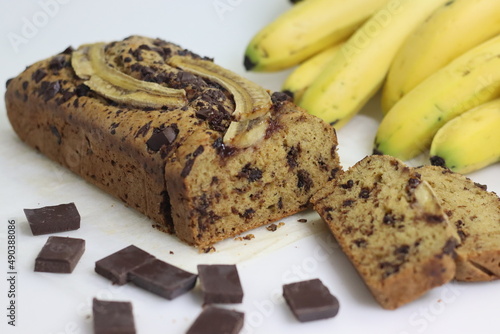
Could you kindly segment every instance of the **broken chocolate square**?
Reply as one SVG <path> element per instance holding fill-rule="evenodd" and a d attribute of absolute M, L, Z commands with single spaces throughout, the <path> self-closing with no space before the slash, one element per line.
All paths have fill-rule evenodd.
<path fill-rule="evenodd" d="M 188 330 L 186 334 L 219 334 L 223 333 L 228 334 L 235 334 L 239 333 L 243 326 L 244 318 L 244 313 L 232 310 L 224 309 L 212 306 L 206 306 Z"/>
<path fill-rule="evenodd" d="M 93 315 L 94 334 L 136 334 L 132 305 L 130 302 L 109 301 L 99 300 L 94 297 L 92 307 Z"/>
<path fill-rule="evenodd" d="M 243 298 L 243 290 L 240 281 L 236 265 L 219 265 L 198 265 L 198 271 L 201 288 L 204 298 L 204 303 L 208 304 L 211 303 L 241 303 Z"/>
<path fill-rule="evenodd" d="M 85 242 L 83 239 L 79 239 L 66 237 L 60 237 L 50 236 L 35 260 L 35 271 L 38 272 L 63 273 L 71 273 L 74 269 L 84 252 L 85 248 Z"/>
<path fill-rule="evenodd" d="M 33 235 L 38 235 L 62 232 L 79 229 L 80 227 L 80 215 L 74 203 L 68 203 L 54 206 L 50 206 L 34 209 L 24 209 L 24 211 Z"/>
<path fill-rule="evenodd" d="M 287 303 L 294 315 L 299 321 L 303 322 L 329 318 L 334 317 L 339 312 L 339 303 L 336 297 L 331 294 L 326 286 L 318 279 L 314 279 L 283 285 L 283 295 Z"/>
<path fill-rule="evenodd" d="M 109 279 L 115 284 L 122 285 L 128 283 L 128 274 L 136 268 L 154 260 L 154 256 L 133 245 L 131 245 L 100 260 L 95 263 L 95 271 L 99 274 Z"/>
<path fill-rule="evenodd" d="M 132 270 L 129 274 L 129 280 L 136 285 L 142 288 L 165 298 L 171 300 L 181 295 L 194 288 L 197 279 L 197 275 L 188 272 L 160 260 L 156 259 Z"/>

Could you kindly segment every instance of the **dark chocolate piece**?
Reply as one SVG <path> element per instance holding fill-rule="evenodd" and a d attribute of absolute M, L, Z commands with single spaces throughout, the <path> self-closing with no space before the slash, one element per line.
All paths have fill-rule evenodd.
<path fill-rule="evenodd" d="M 99 300 L 94 297 L 92 306 L 93 314 L 94 334 L 136 334 L 132 304 L 129 302 L 107 301 Z"/>
<path fill-rule="evenodd" d="M 171 126 L 166 127 L 163 131 L 155 133 L 150 137 L 146 143 L 148 148 L 156 152 L 159 151 L 162 146 L 172 144 L 175 140 L 179 132 L 176 124 L 172 124 Z"/>
<path fill-rule="evenodd" d="M 129 281 L 144 289 L 163 297 L 171 300 L 181 295 L 194 288 L 197 279 L 197 275 L 188 272 L 160 260 L 156 259 L 132 270 L 129 274 Z"/>
<path fill-rule="evenodd" d="M 63 273 L 70 273 L 73 271 L 85 250 L 85 240 L 73 238 L 50 236 L 35 260 L 35 271 L 38 272 Z"/>
<path fill-rule="evenodd" d="M 201 288 L 204 298 L 204 303 L 208 304 L 213 303 L 241 303 L 243 298 L 243 292 L 236 265 L 197 265 Z"/>
<path fill-rule="evenodd" d="M 334 317 L 339 312 L 339 302 L 329 291 L 327 287 L 318 279 L 314 279 L 283 285 L 283 295 L 294 316 L 301 322 L 304 322 Z"/>
<path fill-rule="evenodd" d="M 99 274 L 109 279 L 115 284 L 122 285 L 128 283 L 128 274 L 136 268 L 154 260 L 154 256 L 133 245 L 131 245 L 100 260 L 95 263 L 95 271 Z"/>
<path fill-rule="evenodd" d="M 80 215 L 74 203 L 70 203 L 66 204 L 62 204 L 54 206 L 50 206 L 34 209 L 24 209 L 24 211 L 33 235 L 38 235 L 62 232 L 79 229 L 80 227 Z"/>
<path fill-rule="evenodd" d="M 244 313 L 232 310 L 224 309 L 212 306 L 206 306 L 188 330 L 186 334 L 235 334 L 239 333 L 243 326 L 244 322 Z"/>

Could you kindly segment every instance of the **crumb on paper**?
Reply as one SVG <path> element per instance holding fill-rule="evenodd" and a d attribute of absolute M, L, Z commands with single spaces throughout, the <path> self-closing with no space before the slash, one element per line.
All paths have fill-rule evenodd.
<path fill-rule="evenodd" d="M 200 249 L 200 253 L 211 253 L 216 252 L 216 248 L 213 246 L 207 246 L 209 247 L 205 247 Z"/>
<path fill-rule="evenodd" d="M 280 222 L 277 224 L 274 223 L 267 226 L 266 227 L 267 230 L 273 232 L 277 230 L 279 228 L 285 225 L 285 223 L 284 222 Z"/>
<path fill-rule="evenodd" d="M 272 232 L 276 231 L 278 227 L 277 225 L 273 223 L 273 224 L 268 225 L 266 228 L 267 230 Z"/>
<path fill-rule="evenodd" d="M 173 255 L 175 253 L 172 251 L 170 251 L 169 254 Z"/>
<path fill-rule="evenodd" d="M 306 223 L 307 221 L 307 219 L 303 218 L 299 219 L 298 218 L 298 222 L 302 223 Z"/>
<path fill-rule="evenodd" d="M 242 237 L 237 237 L 233 239 L 237 241 L 250 240 L 255 238 L 254 234 L 248 234 Z"/>

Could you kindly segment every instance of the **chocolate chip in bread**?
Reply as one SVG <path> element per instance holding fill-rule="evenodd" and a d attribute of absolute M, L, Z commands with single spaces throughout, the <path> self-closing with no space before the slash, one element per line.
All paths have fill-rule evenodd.
<path fill-rule="evenodd" d="M 456 230 L 460 238 L 460 243 L 456 249 L 457 256 L 456 261 L 457 267 L 455 279 L 461 281 L 488 281 L 500 278 L 500 199 L 494 192 L 488 192 L 485 186 L 476 183 L 465 176 L 437 166 L 422 166 L 417 170 L 427 182 L 431 185 L 438 196 L 441 204 L 451 224 Z"/>
<path fill-rule="evenodd" d="M 454 250 L 458 240 L 431 188 L 415 170 L 392 157 L 375 155 L 367 157 L 356 164 L 318 192 L 311 200 L 316 210 L 324 220 L 346 254 L 378 302 L 386 309 L 394 309 L 419 297 L 432 288 L 443 284 L 451 280 L 455 275 Z"/>

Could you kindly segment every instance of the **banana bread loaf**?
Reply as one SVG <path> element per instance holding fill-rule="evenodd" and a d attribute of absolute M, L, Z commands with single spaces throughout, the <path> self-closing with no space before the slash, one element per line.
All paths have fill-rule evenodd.
<path fill-rule="evenodd" d="M 9 119 L 18 136 L 29 145 L 145 214 L 169 232 L 192 245 L 203 247 L 305 209 L 311 196 L 339 170 L 336 135 L 332 127 L 295 106 L 283 92 L 274 94 L 202 57 L 169 42 L 132 35 L 122 41 L 83 45 L 76 50 L 69 48 L 61 53 L 32 65 L 18 76 L 8 81 L 5 99 Z"/>
<path fill-rule="evenodd" d="M 411 168 L 393 157 L 373 155 L 365 158 L 331 182 L 311 198 L 314 207 L 325 221 L 342 248 L 378 302 L 386 309 L 394 309 L 417 298 L 430 289 L 450 281 L 455 275 L 454 249 L 458 240 L 430 186 Z"/>
<path fill-rule="evenodd" d="M 486 187 L 476 183 L 464 176 L 441 167 L 433 166 L 423 166 L 416 170 L 433 188 L 440 199 L 440 203 L 450 222 L 456 229 L 460 238 L 460 243 L 456 249 L 456 270 L 455 279 L 461 281 L 488 281 L 500 278 L 500 199 L 495 193 L 487 191 Z"/>

